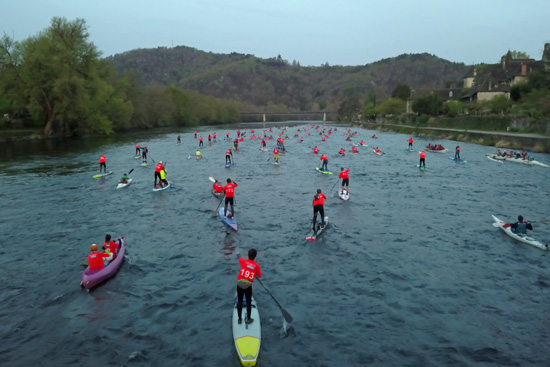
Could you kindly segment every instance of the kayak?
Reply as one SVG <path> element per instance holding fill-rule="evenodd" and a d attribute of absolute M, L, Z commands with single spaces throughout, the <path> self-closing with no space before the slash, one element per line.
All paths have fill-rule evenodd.
<path fill-rule="evenodd" d="M 223 191 L 218 193 L 214 191 L 216 190 L 212 189 L 211 188 L 211 193 L 216 197 L 220 198 L 224 196 L 224 192 Z"/>
<path fill-rule="evenodd" d="M 456 162 L 457 163 L 467 163 L 467 161 L 462 159 L 455 159 L 454 157 L 450 157 L 448 158 Z"/>
<path fill-rule="evenodd" d="M 339 191 L 339 195 L 340 199 L 345 201 L 349 200 L 349 192 L 346 190 L 341 190 L 343 191 Z"/>
<path fill-rule="evenodd" d="M 374 153 L 380 156 L 381 154 L 382 156 L 382 152 L 380 151 L 381 152 L 376 152 L 376 150 L 374 149 L 372 149 Z"/>
<path fill-rule="evenodd" d="M 235 347 L 243 366 L 254 366 L 256 365 L 260 349 L 261 339 L 261 324 L 258 310 L 256 302 L 254 298 L 252 298 L 251 311 L 250 317 L 254 320 L 252 324 L 246 324 L 246 297 L 243 298 L 242 321 L 241 325 L 238 323 L 237 302 L 237 298 L 235 298 L 235 303 L 233 308 L 232 327 Z"/>
<path fill-rule="evenodd" d="M 81 277 L 81 286 L 87 289 L 91 288 L 112 277 L 117 272 L 124 260 L 125 250 L 125 243 L 122 236 L 115 240 L 120 246 L 117 255 L 115 259 L 110 262 L 107 266 L 102 269 L 98 270 L 90 270 L 89 267 L 86 268 Z"/>
<path fill-rule="evenodd" d="M 94 179 L 101 178 L 112 174 L 114 172 L 110 171 L 102 174 L 98 174 L 93 176 Z"/>
<path fill-rule="evenodd" d="M 237 232 L 237 221 L 231 216 L 230 215 L 231 213 L 228 208 L 227 214 L 227 218 L 224 218 L 224 209 L 225 208 L 221 207 L 217 209 L 220 217 L 225 224 L 236 232 Z"/>
<path fill-rule="evenodd" d="M 132 180 L 133 179 L 129 179 L 126 183 L 123 183 L 119 182 L 116 188 L 117 189 L 123 188 L 129 186 L 131 184 Z"/>
<path fill-rule="evenodd" d="M 306 237 L 307 242 L 308 241 L 315 241 L 317 237 L 319 237 L 323 232 L 328 225 L 329 224 L 329 220 L 328 216 L 325 216 L 325 226 L 321 226 L 321 224 L 320 223 L 316 223 L 316 228 L 314 231 L 312 228 Z"/>
<path fill-rule="evenodd" d="M 228 168 L 232 166 L 234 164 L 231 162 L 227 162 L 225 165 L 226 168 Z"/>
<path fill-rule="evenodd" d="M 507 235 L 519 241 L 533 246 L 545 251 L 548 250 L 548 244 L 543 244 L 532 238 L 526 235 L 521 234 L 517 234 L 513 232 L 510 226 L 505 226 L 507 223 L 492 215 L 494 221 L 493 226 L 497 228 L 501 228 Z"/>
<path fill-rule="evenodd" d="M 498 159 L 503 157 L 499 157 L 495 155 L 491 156 L 487 155 L 486 157 L 490 160 L 498 163 L 503 163 L 503 160 L 505 159 Z"/>
<path fill-rule="evenodd" d="M 325 174 L 329 174 L 332 175 L 332 172 L 321 170 L 320 168 L 316 168 L 317 171 Z"/>
<path fill-rule="evenodd" d="M 422 167 L 418 164 L 417 163 L 416 167 L 423 171 L 429 171 L 429 169 L 423 166 Z"/>
<path fill-rule="evenodd" d="M 154 192 L 166 190 L 166 189 L 170 188 L 171 184 L 171 183 L 172 182 L 168 181 L 168 185 L 167 185 L 163 187 L 158 186 L 158 185 L 153 188 L 153 190 Z"/>

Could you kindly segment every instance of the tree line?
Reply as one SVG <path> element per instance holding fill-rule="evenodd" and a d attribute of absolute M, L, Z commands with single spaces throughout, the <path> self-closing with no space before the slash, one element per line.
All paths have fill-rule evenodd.
<path fill-rule="evenodd" d="M 122 76 L 116 76 L 111 62 L 100 58 L 101 54 L 93 43 L 89 41 L 88 28 L 84 19 L 70 21 L 61 17 L 53 17 L 50 26 L 36 35 L 19 42 L 4 34 L 0 41 L 0 112 L 3 117 L 0 121 L 0 127 L 13 128 L 16 121 L 25 120 L 24 127 L 42 128 L 45 135 L 78 135 L 90 133 L 110 134 L 114 132 L 136 128 L 146 128 L 168 126 L 184 126 L 196 124 L 230 123 L 240 121 L 239 105 L 191 91 L 159 85 L 146 85 L 141 82 L 139 74 L 130 72 Z"/>

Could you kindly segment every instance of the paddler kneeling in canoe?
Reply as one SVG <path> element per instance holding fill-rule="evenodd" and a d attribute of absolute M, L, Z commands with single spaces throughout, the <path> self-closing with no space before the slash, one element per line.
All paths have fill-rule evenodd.
<path fill-rule="evenodd" d="M 108 234 L 105 237 L 105 241 L 102 246 L 108 256 L 108 257 L 104 259 L 106 265 L 111 261 L 115 259 L 119 248 L 119 244 L 118 244 L 114 241 L 111 240 L 111 236 L 112 235 Z"/>
<path fill-rule="evenodd" d="M 213 189 L 215 193 L 221 193 L 225 190 L 223 190 L 223 186 L 219 184 L 218 180 L 215 180 L 214 184 L 213 182 Z"/>
<path fill-rule="evenodd" d="M 92 244 L 91 247 L 91 252 L 88 256 L 88 265 L 90 270 L 99 270 L 103 269 L 105 265 L 104 260 L 104 259 L 109 257 L 109 254 L 102 252 L 97 252 L 98 248 L 97 244 Z"/>

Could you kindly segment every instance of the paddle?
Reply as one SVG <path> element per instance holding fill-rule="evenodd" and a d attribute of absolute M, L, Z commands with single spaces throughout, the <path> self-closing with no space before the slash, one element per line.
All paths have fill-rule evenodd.
<path fill-rule="evenodd" d="M 217 216 L 218 212 L 218 210 L 222 202 L 224 201 L 225 197 L 225 192 L 224 195 L 220 201 L 217 207 L 213 213 L 212 212 L 212 216 Z"/>
<path fill-rule="evenodd" d="M 337 183 L 341 180 L 340 179 L 339 177 L 329 192 L 332 192 Z"/>
<path fill-rule="evenodd" d="M 258 281 L 270 296 L 272 297 L 275 302 L 279 307 L 282 313 L 283 317 L 287 323 L 291 323 L 293 320 L 292 316 L 284 309 L 274 297 L 267 289 L 263 284 L 260 279 L 261 278 L 256 278 Z"/>
<path fill-rule="evenodd" d="M 209 180 L 214 183 L 216 181 L 213 177 L 209 177 Z"/>
<path fill-rule="evenodd" d="M 155 162 L 155 160 L 149 155 L 148 154 L 149 159 L 150 157 L 154 164 Z"/>

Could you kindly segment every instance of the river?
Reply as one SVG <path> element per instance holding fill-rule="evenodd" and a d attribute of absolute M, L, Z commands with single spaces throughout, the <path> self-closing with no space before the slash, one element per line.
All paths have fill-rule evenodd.
<path fill-rule="evenodd" d="M 281 309 L 256 281 L 253 286 L 262 322 L 262 341 L 258 366 L 549 366 L 550 315 L 548 308 L 550 286 L 548 253 L 513 240 L 492 226 L 491 214 L 512 222 L 519 214 L 534 222 L 533 238 L 549 242 L 550 169 L 507 162 L 500 164 L 484 158 L 493 148 L 473 144 L 414 137 L 417 151 L 429 143 L 440 143 L 452 151 L 446 154 L 427 153 L 427 172 L 417 170 L 418 152 L 406 152 L 408 135 L 359 129 L 352 142 L 364 140 L 370 147 L 359 147 L 359 153 L 338 157 L 339 148 L 350 150 L 342 125 L 324 143 L 311 128 L 300 134 L 305 143 L 293 136 L 299 127 L 290 127 L 279 167 L 272 164 L 273 139 L 268 141 L 269 152 L 260 152 L 258 139 L 249 140 L 250 131 L 234 156 L 235 166 L 225 169 L 225 151 L 232 143 L 220 140 L 228 130 L 234 139 L 236 128 L 202 127 L 198 129 L 205 142 L 202 160 L 193 158 L 198 142 L 190 131 L 181 130 L 182 145 L 175 144 L 178 132 L 143 132 L 116 137 L 15 143 L 0 146 L 1 219 L 0 354 L 1 366 L 240 366 L 232 340 L 231 317 L 238 265 L 236 254 L 256 248 L 265 286 L 295 320 L 283 335 Z M 101 244 L 106 233 L 126 237 L 127 258 L 116 276 L 89 292 L 78 286 L 91 243 Z M 240 231 L 231 233 L 213 213 L 219 201 L 210 194 L 210 175 L 223 181 L 229 177 L 237 182 L 235 212 Z M 312 197 L 318 187 L 329 196 L 324 207 L 331 224 L 315 242 L 304 241 L 312 218 Z M 153 164 L 143 168 L 134 157 L 134 145 L 148 145 L 151 159 L 165 161 L 171 189 L 153 193 Z M 335 186 L 340 167 L 350 168 L 350 201 L 340 201 Z M 329 156 L 330 176 L 315 172 L 320 157 L 311 152 L 314 145 Z M 107 156 L 107 168 L 115 173 L 103 179 L 94 179 L 100 154 Z M 115 190 L 118 178 L 131 169 L 134 182 L 125 189 Z M 448 158 L 459 143 L 465 164 L 458 164 Z M 219 141 L 209 146 L 206 135 L 216 132 Z M 535 154 L 536 159 L 549 165 L 550 155 Z M 377 156 L 370 150 L 377 145 L 385 154 Z"/>

